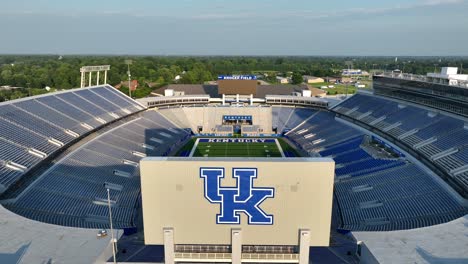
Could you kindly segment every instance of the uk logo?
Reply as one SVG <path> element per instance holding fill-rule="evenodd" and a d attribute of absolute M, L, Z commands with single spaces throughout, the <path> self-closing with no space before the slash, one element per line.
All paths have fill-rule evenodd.
<path fill-rule="evenodd" d="M 211 203 L 220 205 L 220 212 L 217 216 L 216 221 L 217 224 L 240 224 L 240 218 L 241 212 L 248 216 L 248 225 L 273 225 L 273 216 L 266 213 L 259 207 L 266 199 L 274 197 L 275 188 L 257 187 L 253 187 L 254 181 L 258 176 L 256 168 L 233 168 L 232 172 L 232 176 L 236 181 L 236 187 L 221 187 L 221 181 L 225 176 L 225 172 L 224 168 L 200 168 L 200 176 L 204 181 L 204 197 Z"/>

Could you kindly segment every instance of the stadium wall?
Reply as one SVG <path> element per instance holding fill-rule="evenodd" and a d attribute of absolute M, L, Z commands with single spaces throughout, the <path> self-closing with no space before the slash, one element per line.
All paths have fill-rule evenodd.
<path fill-rule="evenodd" d="M 211 133 L 215 131 L 216 125 L 221 125 L 223 120 L 223 116 L 228 115 L 243 115 L 252 116 L 252 120 L 253 124 L 258 126 L 262 129 L 265 134 L 272 133 L 272 111 L 271 107 L 234 107 L 236 108 L 228 107 L 204 107 L 203 117 L 199 115 L 199 111 L 188 108 L 187 107 L 186 112 L 192 122 L 197 122 L 197 125 L 191 127 L 197 127 L 199 123 L 203 128 L 202 133 Z"/>
<path fill-rule="evenodd" d="M 328 158 L 296 158 L 292 159 L 274 158 L 190 158 L 146 158 L 141 161 L 141 176 L 145 244 L 164 245 L 163 229 L 171 227 L 174 231 L 174 244 L 231 245 L 231 230 L 234 228 L 242 230 L 242 245 L 298 245 L 299 231 L 305 229 L 310 230 L 310 246 L 329 246 L 334 172 L 334 161 Z M 259 219 L 250 209 L 245 213 L 238 211 L 240 223 L 224 222 L 218 216 L 222 208 L 227 215 L 229 198 L 224 198 L 223 202 L 216 202 L 209 192 L 220 193 L 221 189 L 237 188 L 238 193 L 236 197 L 240 197 L 244 191 L 243 183 L 236 180 L 234 168 L 253 169 L 258 173 L 250 185 L 251 197 L 255 197 L 255 191 L 261 189 L 273 189 L 273 194 L 257 204 L 271 219 L 266 222 L 254 222 Z M 225 175 L 218 183 L 217 189 L 207 183 L 204 177 L 206 169 L 223 169 Z M 253 218 L 247 217 L 248 213 L 253 215 Z M 253 202 L 247 198 L 246 203 Z M 219 197 L 230 197 L 224 194 Z"/>

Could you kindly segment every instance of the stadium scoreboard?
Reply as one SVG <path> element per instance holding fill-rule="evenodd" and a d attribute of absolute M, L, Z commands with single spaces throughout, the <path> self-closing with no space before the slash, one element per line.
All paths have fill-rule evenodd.
<path fill-rule="evenodd" d="M 334 161 L 329 158 L 204 158 L 148 157 L 141 161 L 141 176 L 144 229 L 145 243 L 149 245 L 165 245 L 165 230 L 171 230 L 173 236 L 170 241 L 174 244 L 206 245 L 230 245 L 232 241 L 232 230 L 240 230 L 242 234 L 242 245 L 298 245 L 300 230 L 308 230 L 310 237 L 307 242 L 307 246 L 329 246 L 334 175 Z"/>

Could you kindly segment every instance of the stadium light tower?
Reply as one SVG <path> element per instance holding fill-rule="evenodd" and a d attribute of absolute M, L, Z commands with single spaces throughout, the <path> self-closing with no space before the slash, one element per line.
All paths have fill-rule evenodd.
<path fill-rule="evenodd" d="M 113 263 L 116 263 L 116 250 L 114 234 L 113 228 L 112 215 L 110 199 L 110 191 L 108 187 L 107 190 L 107 194 L 108 202 L 109 214 L 110 224 L 111 234 L 111 238 L 113 257 Z"/>
<path fill-rule="evenodd" d="M 127 64 L 128 71 L 127 69 L 128 81 L 129 97 L 131 97 L 131 80 L 130 65 L 133 63 L 132 60 L 128 60 L 130 59 L 126 60 L 125 59 L 125 64 Z"/>
<path fill-rule="evenodd" d="M 107 84 L 107 73 L 110 69 L 110 65 L 101 65 L 99 66 L 84 66 L 80 68 L 81 75 L 81 79 L 80 83 L 81 83 L 80 87 L 82 88 L 86 87 L 86 73 L 89 73 L 89 79 L 88 77 L 89 85 L 87 86 L 92 86 L 92 74 L 93 72 L 97 72 L 96 83 L 96 85 L 100 85 L 100 72 L 103 71 L 104 73 L 104 84 Z"/>

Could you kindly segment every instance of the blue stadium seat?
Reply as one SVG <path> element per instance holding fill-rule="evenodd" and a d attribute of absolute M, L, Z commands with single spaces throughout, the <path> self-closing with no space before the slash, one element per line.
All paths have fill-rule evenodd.
<path fill-rule="evenodd" d="M 101 126 L 120 117 L 129 115 L 143 109 L 139 104 L 117 91 L 112 91 L 113 88 L 106 86 L 72 90 L 58 93 L 36 96 L 0 104 L 0 166 L 0 194 L 20 179 L 22 175 L 45 159 L 73 141 Z M 112 116 L 107 112 L 117 112 L 119 116 Z"/>

